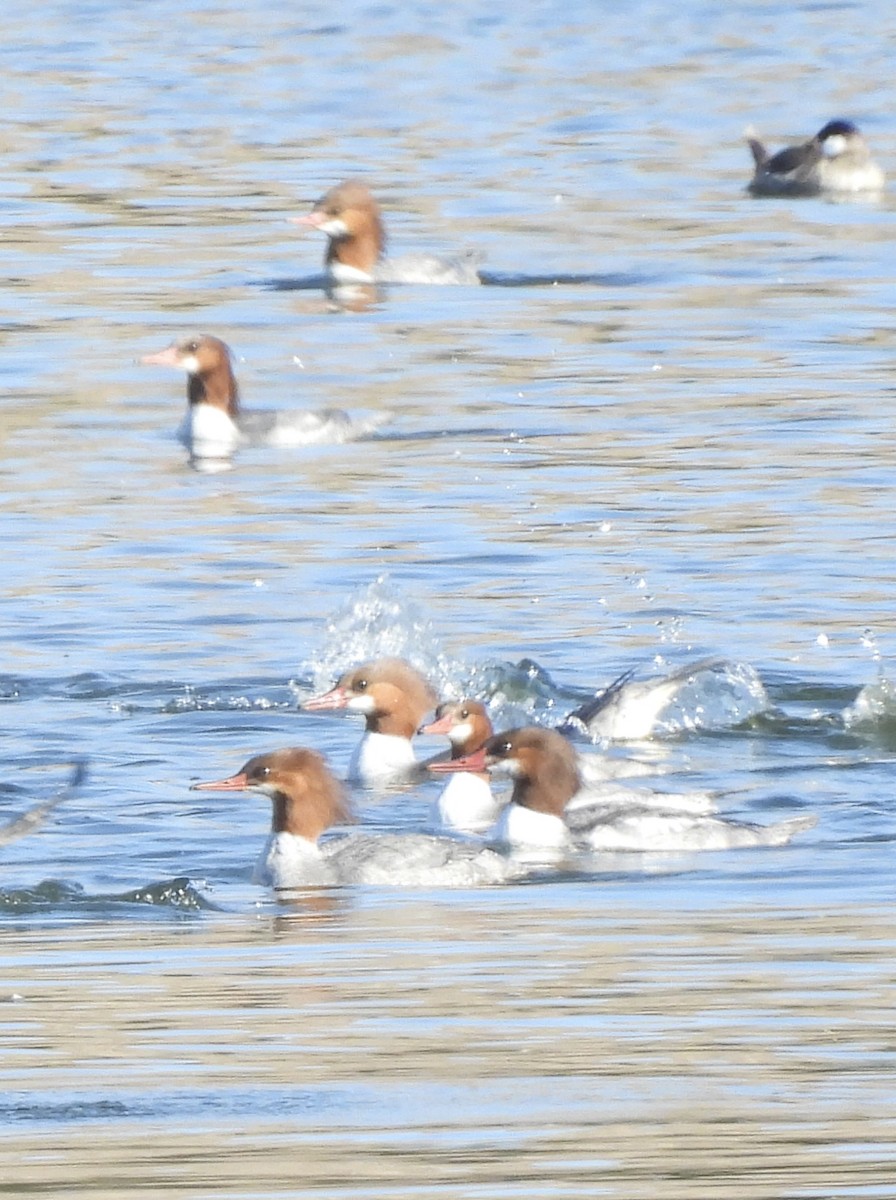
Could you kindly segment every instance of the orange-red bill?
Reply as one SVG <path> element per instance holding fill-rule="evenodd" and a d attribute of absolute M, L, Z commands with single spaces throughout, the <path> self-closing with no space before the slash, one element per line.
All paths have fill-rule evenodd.
<path fill-rule="evenodd" d="M 246 789 L 248 782 L 247 776 L 243 771 L 237 774 L 222 780 L 194 783 L 189 790 L 232 791 L 240 791 Z"/>
<path fill-rule="evenodd" d="M 462 758 L 430 763 L 427 768 L 432 772 L 441 773 L 463 771 L 470 771 L 481 772 L 486 770 L 486 753 L 484 747 Z"/>
<path fill-rule="evenodd" d="M 321 226 L 326 220 L 326 214 L 316 210 L 301 216 L 293 216 L 288 218 L 289 222 L 299 225 L 309 226 L 315 228 Z"/>
<path fill-rule="evenodd" d="M 171 345 L 160 351 L 155 353 L 145 355 L 140 358 L 140 362 L 146 364 L 169 366 L 176 367 L 180 366 L 177 346 Z"/>
<path fill-rule="evenodd" d="M 346 707 L 352 695 L 345 688 L 337 686 L 328 692 L 304 701 L 301 705 L 301 709 L 312 711 L 340 709 Z"/>
<path fill-rule="evenodd" d="M 422 735 L 448 735 L 451 731 L 453 727 L 453 720 L 450 713 L 429 724 L 422 725 L 417 732 Z"/>

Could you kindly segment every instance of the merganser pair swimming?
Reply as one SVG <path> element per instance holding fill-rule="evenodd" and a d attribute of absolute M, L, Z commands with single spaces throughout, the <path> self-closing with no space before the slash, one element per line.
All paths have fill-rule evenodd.
<path fill-rule="evenodd" d="M 421 724 L 437 703 L 437 694 L 427 679 L 406 660 L 387 656 L 345 672 L 333 689 L 302 702 L 305 711 L 345 710 L 364 714 L 365 731 L 350 760 L 347 777 L 350 782 L 377 789 L 406 785 L 426 777 L 426 762 L 417 759 L 412 739 L 416 734 L 448 736 L 453 757 L 462 757 L 478 749 L 494 731 L 484 706 L 475 700 L 441 704 L 437 709 L 434 723 Z M 450 780 L 435 807 L 436 824 L 463 832 L 482 832 L 493 825 L 502 804 L 494 799 L 486 773 L 465 772 Z"/>
<path fill-rule="evenodd" d="M 455 285 L 478 285 L 481 281 L 477 268 L 478 256 L 473 254 L 444 258 L 427 255 L 410 255 L 395 259 L 384 259 L 386 236 L 379 206 L 367 186 L 362 181 L 349 179 L 330 189 L 317 202 L 310 213 L 290 219 L 293 223 L 314 228 L 325 234 L 328 240 L 324 263 L 327 275 L 337 285 L 392 283 Z"/>
<path fill-rule="evenodd" d="M 815 816 L 801 816 L 767 826 L 729 820 L 705 812 L 688 811 L 677 805 L 673 796 L 664 807 L 662 795 L 651 794 L 649 803 L 641 803 L 626 792 L 621 799 L 587 793 L 574 747 L 557 731 L 536 727 L 523 727 L 496 734 L 477 752 L 465 758 L 430 764 L 430 772 L 485 771 L 508 774 L 514 783 L 510 802 L 503 810 L 489 840 L 514 847 L 564 852 L 580 847 L 598 851 L 679 852 L 782 845 L 803 830 L 815 825 Z"/>
<path fill-rule="evenodd" d="M 583 802 L 654 807 L 701 813 L 715 809 L 715 798 L 704 791 L 681 794 L 657 792 L 620 783 L 621 778 L 656 773 L 643 764 L 609 760 L 600 755 L 575 753 L 583 789 L 570 803 L 575 805 Z M 445 828 L 465 833 L 485 834 L 495 826 L 509 798 L 494 795 L 489 771 L 469 769 L 460 770 L 438 765 L 439 759 L 433 759 L 426 764 L 430 770 L 452 770 L 451 777 L 439 796 L 434 808 L 435 823 Z M 447 736 L 451 745 L 451 762 L 456 763 L 479 752 L 494 735 L 493 725 L 484 705 L 477 701 L 465 699 L 443 703 L 436 711 L 436 720 L 420 728 L 419 734 Z"/>
<path fill-rule="evenodd" d="M 813 137 L 801 144 L 790 146 L 771 156 L 763 143 L 748 131 L 747 140 L 754 159 L 754 175 L 748 189 L 756 195 L 792 195 L 811 196 L 823 193 L 844 193 L 879 192 L 884 188 L 885 174 L 873 160 L 866 142 L 859 130 L 851 121 L 831 120 Z"/>
<path fill-rule="evenodd" d="M 209 469 L 226 465 L 241 444 L 258 444 L 284 447 L 328 443 L 342 443 L 359 438 L 375 430 L 386 418 L 358 421 L 339 409 L 289 412 L 263 411 L 244 412 L 240 406 L 239 391 L 228 346 L 219 338 L 205 334 L 187 337 L 158 352 L 142 356 L 142 363 L 174 367 L 187 373 L 187 412 L 177 435 L 188 448 L 195 465 Z"/>

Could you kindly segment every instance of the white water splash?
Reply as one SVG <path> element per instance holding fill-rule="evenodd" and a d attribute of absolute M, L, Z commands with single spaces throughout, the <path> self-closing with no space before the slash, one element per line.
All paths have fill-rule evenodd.
<path fill-rule="evenodd" d="M 419 605 L 394 589 L 384 574 L 349 600 L 345 607 L 328 621 L 323 646 L 306 664 L 316 690 L 327 688 L 348 669 L 374 659 L 391 656 L 405 659 L 422 672 L 445 698 L 461 696 L 465 670 L 444 651 L 433 624 L 424 614 Z"/>

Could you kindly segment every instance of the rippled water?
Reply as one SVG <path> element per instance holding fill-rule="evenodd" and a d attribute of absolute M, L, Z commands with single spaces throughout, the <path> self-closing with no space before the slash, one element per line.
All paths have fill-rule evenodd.
<path fill-rule="evenodd" d="M 0 701 L 5 721 L 0 823 L 65 786 L 73 760 L 86 759 L 90 777 L 33 835 L 0 849 L 1 1194 L 47 1196 L 350 1197 L 888 1197 L 892 1195 L 893 779 L 892 202 L 758 201 L 746 197 L 748 122 L 779 146 L 840 115 L 858 120 L 889 175 L 896 175 L 896 137 L 890 119 L 894 15 L 883 5 L 397 6 L 109 5 L 71 1 L 8 14 L 0 53 L 3 106 L 2 529 L 7 547 Z M 296 712 L 296 702 L 349 662 L 383 651 L 413 654 L 443 688 L 492 696 L 501 716 L 553 722 L 629 666 L 647 672 L 718 654 L 758 672 L 772 709 L 743 725 L 681 731 L 612 754 L 648 756 L 675 786 L 723 789 L 730 814 L 763 822 L 815 811 L 818 827 L 785 849 L 602 863 L 591 873 L 477 893 L 348 888 L 278 903 L 248 880 L 270 814 L 253 798 L 188 793 L 190 781 L 231 772 L 252 752 L 294 742 L 315 745 L 344 767 L 359 730 L 352 721 Z M 138 357 L 195 328 L 221 335 L 234 349 L 246 406 L 329 406 L 393 415 L 378 437 L 355 445 L 241 452 L 226 475 L 193 472 L 173 435 L 183 407 L 183 381 L 138 364 Z M 369 177 L 384 202 L 394 251 L 484 250 L 488 287 L 394 289 L 364 312 L 334 312 L 314 286 L 324 247 L 285 221 L 349 173 Z M 359 796 L 361 820 L 376 828 L 419 828 L 433 795 L 428 787 L 375 802 Z"/>

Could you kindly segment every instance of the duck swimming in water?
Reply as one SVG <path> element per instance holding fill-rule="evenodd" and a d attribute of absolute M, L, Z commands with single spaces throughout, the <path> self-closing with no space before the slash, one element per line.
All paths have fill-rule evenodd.
<path fill-rule="evenodd" d="M 350 820 L 342 789 L 321 755 L 307 748 L 294 747 L 254 756 L 232 777 L 194 784 L 191 790 L 227 792 L 255 791 L 272 799 L 271 833 L 255 867 L 254 882 L 282 889 L 338 884 L 377 884 L 391 886 L 481 886 L 508 882 L 524 874 L 524 868 L 493 850 L 477 844 L 423 834 L 365 834 L 355 830 L 321 841 L 327 830 Z"/>
<path fill-rule="evenodd" d="M 883 189 L 885 181 L 883 172 L 873 160 L 866 142 L 856 125 L 849 121 L 837 119 L 829 122 L 807 141 L 770 154 L 763 143 L 748 131 L 747 139 L 754 161 L 754 174 L 748 188 L 755 195 L 815 196 L 824 193 L 845 193 L 878 192 Z"/>
<path fill-rule="evenodd" d="M 386 235 L 380 208 L 366 184 L 351 178 L 330 189 L 317 202 L 310 213 L 290 219 L 293 223 L 317 229 L 328 237 L 324 266 L 327 274 L 333 283 L 343 285 L 381 283 L 478 285 L 481 281 L 477 268 L 479 256 L 470 254 L 444 258 L 430 255 L 409 255 L 394 259 L 385 258 Z"/>
<path fill-rule="evenodd" d="M 241 444 L 285 447 L 348 442 L 374 431 L 386 418 L 358 422 L 340 409 L 305 411 L 243 410 L 229 347 L 219 338 L 205 333 L 186 337 L 155 353 L 142 356 L 141 361 L 146 364 L 169 366 L 186 372 L 188 409 L 178 432 L 179 439 L 188 447 L 194 465 L 207 469 L 228 465 L 232 455 Z"/>
<path fill-rule="evenodd" d="M 365 732 L 351 759 L 348 774 L 350 780 L 370 787 L 386 787 L 408 783 L 425 773 L 425 765 L 416 759 L 412 741 L 423 719 L 433 708 L 437 700 L 435 690 L 419 671 L 406 661 L 395 657 L 384 657 L 345 672 L 333 688 L 302 703 L 301 707 L 307 711 L 347 710 L 364 714 Z"/>

